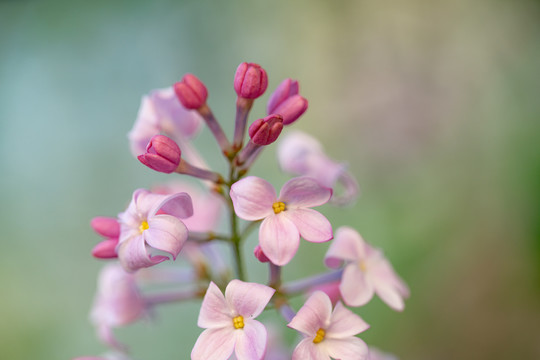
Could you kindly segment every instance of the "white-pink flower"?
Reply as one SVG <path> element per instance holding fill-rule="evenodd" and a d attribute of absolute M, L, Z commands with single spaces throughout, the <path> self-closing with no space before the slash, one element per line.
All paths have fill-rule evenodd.
<path fill-rule="evenodd" d="M 147 144 L 154 135 L 161 134 L 165 134 L 178 142 L 182 139 L 187 139 L 192 137 L 197 133 L 201 126 L 202 120 L 201 116 L 195 111 L 189 110 L 183 107 L 177 98 L 172 87 L 167 88 L 152 90 L 149 95 L 143 96 L 136 121 L 132 129 L 128 135 L 132 154 L 136 157 L 141 154 L 145 153 Z"/>
<path fill-rule="evenodd" d="M 295 255 L 299 246 L 300 236 L 309 242 L 323 242 L 331 240 L 333 236 L 331 224 L 322 214 L 309 208 L 325 204 L 329 200 L 332 194 L 332 190 L 321 185 L 314 178 L 304 177 L 294 178 L 285 183 L 278 197 L 273 186 L 263 179 L 251 176 L 243 179 L 232 185 L 230 193 L 236 214 L 244 220 L 253 221 L 264 219 L 259 230 L 259 243 L 264 253 L 272 263 L 282 266 L 288 263 Z"/>
<path fill-rule="evenodd" d="M 368 347 L 361 339 L 355 336 L 369 328 L 368 324 L 363 321 L 360 317 L 349 310 L 339 301 L 333 311 L 331 302 L 328 296 L 320 291 L 315 291 L 287 326 L 301 332 L 305 338 L 298 344 L 293 353 L 292 360 L 329 360 L 330 358 L 342 360 L 360 360 L 367 359 L 368 353 Z"/>
<path fill-rule="evenodd" d="M 192 360 L 224 360 L 229 358 L 234 352 L 238 360 L 261 360 L 265 355 L 267 343 L 267 331 L 264 325 L 254 319 L 262 312 L 274 294 L 275 290 L 262 284 L 243 282 L 239 280 L 232 280 L 227 286 L 224 296 L 217 286 L 211 282 L 202 303 L 198 321 L 198 326 L 205 329 L 199 337 L 191 353 Z"/>
<path fill-rule="evenodd" d="M 120 262 L 126 271 L 134 271 L 138 269 L 155 265 L 163 261 L 168 260 L 168 256 L 160 255 L 153 255 L 153 251 L 165 252 L 175 260 L 188 237 L 188 230 L 180 219 L 190 217 L 193 212 L 191 197 L 185 193 L 179 193 L 171 195 L 164 195 L 156 194 L 144 189 L 138 189 L 133 194 L 132 200 L 125 212 L 118 214 L 121 229 L 117 251 Z"/>
<path fill-rule="evenodd" d="M 400 311 L 404 310 L 404 298 L 409 297 L 409 289 L 402 279 L 396 274 L 391 265 L 379 249 L 374 248 L 367 244 L 356 230 L 348 227 L 341 227 L 336 231 L 336 236 L 325 257 L 325 264 L 330 268 L 339 268 L 344 260 L 347 263 L 343 272 L 340 290 L 344 302 L 350 306 L 361 306 L 369 302 L 375 293 L 389 306 L 395 310 Z"/>
<path fill-rule="evenodd" d="M 308 176 L 315 178 L 321 185 L 332 188 L 336 188 L 339 183 L 343 189 L 340 194 L 334 193 L 331 202 L 340 205 L 352 203 L 357 197 L 359 192 L 358 185 L 355 179 L 347 170 L 347 165 L 336 161 L 327 156 L 320 142 L 315 138 L 307 134 L 300 131 L 295 131 L 289 133 L 279 141 L 277 154 L 280 166 L 284 171 L 295 175 Z"/>
<path fill-rule="evenodd" d="M 140 293 L 136 281 L 135 275 L 127 272 L 119 265 L 116 263 L 105 266 L 102 270 L 98 278 L 97 290 L 90 316 L 91 322 L 95 325 L 98 336 L 103 342 L 117 349 L 124 349 L 124 346 L 117 341 L 113 333 L 113 328 L 127 325 L 145 316 L 147 310 L 145 304 L 144 299 Z"/>

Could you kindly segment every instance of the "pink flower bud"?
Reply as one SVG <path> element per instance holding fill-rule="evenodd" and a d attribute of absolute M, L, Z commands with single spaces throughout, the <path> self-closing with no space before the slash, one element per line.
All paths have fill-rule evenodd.
<path fill-rule="evenodd" d="M 102 259 L 106 259 L 117 258 L 118 256 L 116 252 L 116 248 L 119 242 L 119 238 L 112 238 L 99 242 L 92 250 L 92 255 L 96 258 Z"/>
<path fill-rule="evenodd" d="M 295 121 L 307 110 L 308 106 L 308 101 L 300 95 L 293 95 L 284 101 L 275 108 L 273 112 L 279 114 L 283 117 L 283 125 L 289 125 Z"/>
<path fill-rule="evenodd" d="M 188 109 L 198 109 L 205 104 L 208 96 L 207 90 L 204 84 L 195 76 L 191 74 L 186 74 L 180 82 L 175 83 L 173 87 L 177 97 L 184 107 Z"/>
<path fill-rule="evenodd" d="M 250 99 L 254 99 L 260 97 L 265 91 L 268 84 L 268 80 L 266 72 L 260 65 L 253 63 L 246 63 L 244 62 L 238 66 L 234 80 L 234 88 L 239 97 Z"/>
<path fill-rule="evenodd" d="M 254 255 L 259 261 L 263 263 L 271 261 L 266 257 L 266 256 L 259 245 L 257 245 L 254 250 Z"/>
<path fill-rule="evenodd" d="M 275 109 L 282 103 L 289 98 L 295 95 L 299 94 L 299 86 L 298 81 L 287 78 L 281 83 L 271 95 L 267 105 L 267 114 L 271 114 L 275 113 Z"/>
<path fill-rule="evenodd" d="M 116 218 L 104 217 L 96 217 L 92 219 L 90 224 L 94 231 L 100 235 L 107 238 L 118 238 L 120 233 L 120 226 Z"/>
<path fill-rule="evenodd" d="M 155 135 L 148 144 L 146 149 L 146 153 L 138 156 L 138 159 L 145 165 L 156 171 L 166 173 L 171 173 L 175 171 L 179 164 L 181 159 L 181 151 L 177 144 L 171 139 L 163 135 Z"/>
<path fill-rule="evenodd" d="M 249 128 L 249 135 L 254 143 L 258 145 L 268 145 L 272 143 L 277 139 L 281 132 L 283 128 L 283 118 L 279 115 L 274 115 L 274 114 L 261 119 L 256 120 Z"/>

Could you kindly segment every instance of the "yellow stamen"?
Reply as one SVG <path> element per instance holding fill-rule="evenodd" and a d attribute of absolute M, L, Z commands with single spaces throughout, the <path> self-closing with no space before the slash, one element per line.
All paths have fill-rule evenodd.
<path fill-rule="evenodd" d="M 359 261 L 358 265 L 361 271 L 365 272 L 367 270 L 367 266 L 365 262 L 366 261 L 360 260 L 362 261 Z"/>
<path fill-rule="evenodd" d="M 318 330 L 317 330 L 315 338 L 313 339 L 313 343 L 317 344 L 323 341 L 325 336 L 325 330 L 321 328 Z"/>
<path fill-rule="evenodd" d="M 275 214 L 277 214 L 285 210 L 286 209 L 285 204 L 285 203 L 278 201 L 280 202 L 275 202 L 272 206 L 273 209 Z"/>
<path fill-rule="evenodd" d="M 233 325 L 235 329 L 242 329 L 244 326 L 243 316 L 239 315 L 233 318 Z"/>
<path fill-rule="evenodd" d="M 149 228 L 148 222 L 145 220 L 144 220 L 139 227 L 139 230 L 141 234 L 146 230 Z"/>

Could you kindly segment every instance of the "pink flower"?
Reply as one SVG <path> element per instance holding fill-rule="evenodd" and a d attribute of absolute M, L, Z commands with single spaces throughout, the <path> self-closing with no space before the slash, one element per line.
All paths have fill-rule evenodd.
<path fill-rule="evenodd" d="M 181 159 L 181 151 L 178 145 L 171 139 L 163 135 L 154 135 L 147 145 L 146 152 L 137 157 L 139 161 L 148 167 L 156 171 L 166 173 L 171 173 L 175 171 L 180 163 Z"/>
<path fill-rule="evenodd" d="M 252 142 L 255 144 L 263 146 L 268 145 L 276 141 L 281 132 L 283 128 L 283 118 L 279 115 L 270 115 L 262 119 L 259 119 L 252 123 L 250 127 L 248 132 Z"/>
<path fill-rule="evenodd" d="M 158 255 L 154 256 L 148 251 L 152 249 L 167 253 L 175 259 L 187 239 L 188 231 L 186 227 L 180 219 L 191 216 L 193 212 L 191 199 L 188 194 L 184 193 L 165 195 L 154 194 L 144 189 L 138 189 L 133 194 L 132 200 L 125 212 L 119 214 L 119 221 L 121 225 L 121 231 L 117 251 L 120 262 L 126 271 L 134 271 L 138 269 L 155 265 L 168 259 L 168 256 Z"/>
<path fill-rule="evenodd" d="M 198 326 L 205 329 L 199 337 L 190 355 L 193 360 L 224 360 L 229 358 L 234 351 L 238 360 L 258 360 L 264 358 L 267 342 L 267 332 L 265 326 L 254 319 L 262 312 L 273 295 L 275 290 L 267 286 L 255 283 L 248 283 L 233 279 L 227 286 L 224 296 L 216 285 L 211 282 L 202 303 L 198 321 Z"/>
<path fill-rule="evenodd" d="M 143 96 L 135 124 L 128 135 L 132 154 L 136 157 L 145 152 L 147 144 L 154 135 L 161 134 L 165 134 L 178 142 L 182 139 L 186 139 L 191 138 L 197 134 L 202 124 L 202 117 L 195 111 L 189 110 L 183 107 L 179 102 L 172 88 L 152 90 L 149 95 Z"/>
<path fill-rule="evenodd" d="M 257 177 L 251 176 L 243 179 L 232 185 L 230 193 L 236 214 L 244 220 L 253 221 L 264 219 L 259 230 L 259 243 L 264 253 L 272 263 L 282 266 L 288 263 L 296 254 L 299 244 L 300 236 L 311 242 L 323 242 L 331 240 L 333 236 L 331 224 L 324 216 L 310 207 L 322 205 L 328 201 L 332 194 L 331 190 L 320 185 L 314 179 L 306 177 L 293 178 L 286 183 L 281 190 L 278 198 L 274 188 L 267 181 Z"/>
<path fill-rule="evenodd" d="M 394 271 L 391 265 L 383 255 L 381 251 L 368 245 L 354 229 L 347 227 L 342 227 L 337 230 L 336 237 L 325 257 L 325 262 L 328 267 L 338 268 L 344 260 L 347 263 L 344 270 L 340 287 L 340 292 L 345 303 L 350 306 L 361 306 L 369 302 L 375 293 L 389 306 L 395 310 L 400 311 L 404 310 L 404 298 L 409 297 L 409 291 L 406 285 Z"/>
<path fill-rule="evenodd" d="M 206 102 L 208 95 L 207 89 L 203 82 L 195 76 L 191 74 L 186 74 L 180 82 L 175 83 L 173 87 L 176 95 L 178 99 L 186 109 L 198 109 L 203 106 Z"/>
<path fill-rule="evenodd" d="M 109 264 L 103 268 L 98 278 L 98 283 L 96 295 L 90 316 L 92 322 L 96 327 L 99 338 L 108 345 L 118 349 L 123 350 L 124 346 L 117 341 L 111 329 L 118 327 L 127 325 L 145 316 L 146 310 L 144 299 L 140 293 L 136 283 L 135 275 L 126 272 L 122 267 L 117 264 Z"/>
<path fill-rule="evenodd" d="M 283 118 L 283 125 L 289 125 L 298 119 L 308 108 L 308 101 L 303 97 L 299 95 L 299 86 L 297 81 L 288 78 L 281 83 L 272 94 L 267 105 L 267 114 L 280 114 Z"/>
<path fill-rule="evenodd" d="M 333 160 L 326 155 L 322 146 L 314 137 L 300 131 L 296 131 L 288 134 L 281 140 L 278 146 L 278 161 L 282 169 L 286 172 L 296 175 L 309 176 L 314 178 L 322 185 L 333 189 L 340 182 L 344 190 L 342 194 L 334 194 L 331 201 L 338 204 L 345 204 L 350 203 L 355 200 L 358 194 L 358 185 L 355 179 L 347 170 L 347 166 L 343 163 L 339 163 Z"/>
<path fill-rule="evenodd" d="M 287 326 L 301 332 L 305 338 L 298 344 L 293 353 L 292 360 L 328 360 L 332 358 L 342 360 L 358 360 L 367 359 L 368 353 L 368 346 L 355 335 L 370 328 L 360 317 L 344 307 L 339 301 L 333 311 L 331 301 L 325 293 L 317 291 L 310 297 Z"/>
<path fill-rule="evenodd" d="M 91 226 L 95 232 L 106 239 L 102 241 L 95 246 L 92 251 L 92 255 L 97 258 L 104 259 L 115 258 L 117 257 L 116 250 L 116 246 L 118 245 L 120 230 L 120 226 L 116 218 L 104 217 L 96 217 L 91 220 Z"/>
<path fill-rule="evenodd" d="M 243 98 L 252 99 L 258 98 L 266 91 L 268 83 L 268 78 L 265 70 L 260 65 L 253 63 L 248 63 L 244 62 L 239 65 L 236 71 L 234 81 L 234 88 L 238 96 Z"/>

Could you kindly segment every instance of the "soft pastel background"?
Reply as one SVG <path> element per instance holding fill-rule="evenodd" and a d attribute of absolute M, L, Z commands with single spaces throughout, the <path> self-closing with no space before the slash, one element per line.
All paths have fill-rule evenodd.
<path fill-rule="evenodd" d="M 298 78 L 311 109 L 294 127 L 319 137 L 332 157 L 348 161 L 364 192 L 355 206 L 345 209 L 322 208 L 336 227 L 350 224 L 386 253 L 413 291 L 404 313 L 395 313 L 377 299 L 357 311 L 373 326 L 361 338 L 404 359 L 540 359 L 540 121 L 540 3 L 532 1 L 424 1 L 420 0 L 358 1 L 287 0 L 271 1 L 0 1 L 0 229 L 0 359 L 62 359 L 105 352 L 87 318 L 100 265 L 88 253 L 98 239 L 89 229 L 89 220 L 95 215 L 114 215 L 123 210 L 133 190 L 167 178 L 142 167 L 128 152 L 126 134 L 133 124 L 141 96 L 153 88 L 167 87 L 188 71 L 197 75 L 209 86 L 211 106 L 230 134 L 234 112 L 233 74 L 240 61 L 260 62 L 268 70 L 271 90 L 285 77 Z M 169 305 L 158 312 L 156 321 L 117 331 L 119 338 L 131 345 L 135 359 L 186 359 L 200 330 L 196 328 L 197 303 L 185 307 Z M 325 270 L 320 260 L 328 245 L 303 244 L 298 257 L 284 272 L 288 280 Z M 254 171 L 280 186 L 288 177 L 278 172 L 273 149 L 266 152 Z M 205 128 L 198 142 L 208 158 L 218 150 Z M 254 116 L 262 116 L 267 95 L 255 105 Z M 245 249 L 251 264 L 260 274 L 265 268 L 250 260 L 251 244 Z M 293 343 L 295 333 L 287 330 L 284 334 Z M 213 163 L 224 166 L 218 156 Z"/>

